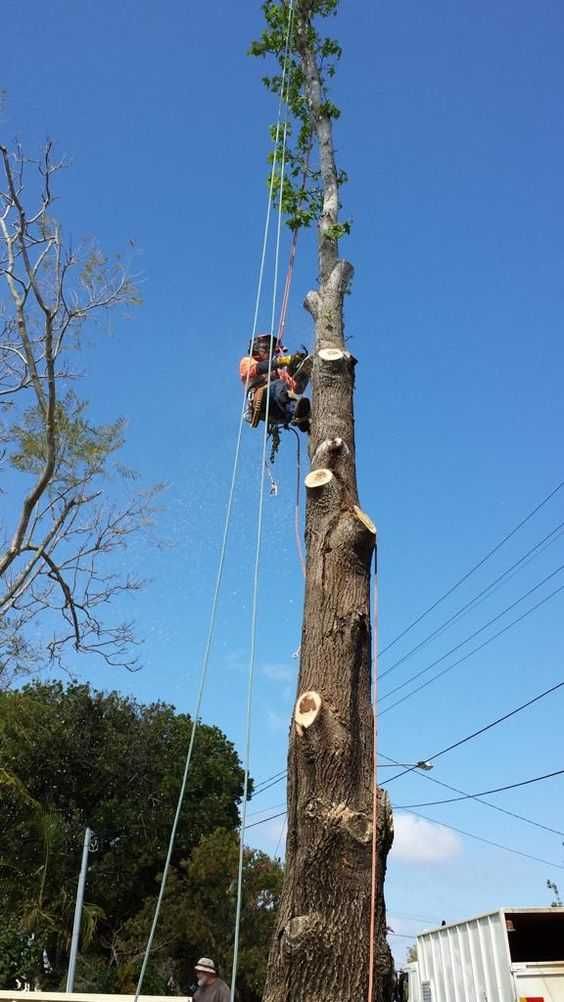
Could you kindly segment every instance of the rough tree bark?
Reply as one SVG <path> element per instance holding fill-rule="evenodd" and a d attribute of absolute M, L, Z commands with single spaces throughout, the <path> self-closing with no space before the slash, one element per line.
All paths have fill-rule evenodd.
<path fill-rule="evenodd" d="M 311 471 L 306 479 L 307 502 L 306 523 L 307 564 L 300 667 L 296 705 L 290 732 L 288 768 L 288 829 L 286 869 L 278 922 L 269 961 L 263 1002 L 363 1002 L 368 994 L 373 776 L 373 716 L 371 702 L 371 627 L 370 604 L 371 565 L 376 541 L 375 528 L 359 507 L 356 476 L 353 401 L 355 360 L 345 348 L 343 300 L 352 276 L 352 265 L 339 257 L 335 228 L 338 222 L 339 190 L 330 117 L 324 113 L 324 98 L 319 69 L 310 41 L 311 4 L 303 0 L 296 7 L 295 36 L 305 79 L 304 88 L 319 149 L 324 206 L 319 224 L 319 288 L 309 293 L 304 304 L 315 321 L 315 359 L 312 377 Z M 387 794 L 379 789 L 377 839 L 377 907 L 374 1002 L 389 1002 L 394 967 L 387 942 L 383 887 L 387 857 L 393 838 L 392 814 Z"/>

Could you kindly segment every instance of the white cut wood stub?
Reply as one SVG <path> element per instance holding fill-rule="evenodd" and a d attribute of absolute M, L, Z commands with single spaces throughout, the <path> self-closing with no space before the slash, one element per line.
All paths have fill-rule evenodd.
<path fill-rule="evenodd" d="M 333 478 L 333 473 L 329 470 L 325 468 L 320 468 L 307 474 L 304 480 L 305 486 L 309 489 L 314 489 L 322 487 L 328 484 Z"/>
<path fill-rule="evenodd" d="M 353 510 L 356 517 L 372 534 L 376 536 L 377 531 L 375 525 L 367 514 L 362 511 L 358 506 L 354 505 Z"/>
<path fill-rule="evenodd" d="M 344 352 L 338 349 L 332 348 L 324 348 L 319 350 L 318 354 L 320 358 L 324 361 L 336 361 L 345 357 Z"/>
<path fill-rule="evenodd" d="M 302 733 L 304 729 L 309 728 L 318 716 L 321 706 L 322 701 L 320 695 L 314 691 L 307 691 L 300 696 L 297 701 L 295 710 L 294 717 L 299 733 Z"/>

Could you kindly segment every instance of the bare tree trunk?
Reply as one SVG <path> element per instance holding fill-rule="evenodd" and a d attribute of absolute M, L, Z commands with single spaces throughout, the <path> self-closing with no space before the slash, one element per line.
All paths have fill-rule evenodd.
<path fill-rule="evenodd" d="M 335 227 L 338 219 L 338 188 L 330 117 L 324 113 L 322 86 L 314 53 L 309 46 L 309 5 L 303 0 L 298 10 L 296 27 L 307 98 L 319 147 L 324 197 L 323 212 L 319 227 L 320 288 L 308 294 L 305 304 L 315 321 L 316 351 L 312 377 L 313 396 L 310 473 L 306 479 L 307 499 L 306 526 L 307 563 L 305 601 L 297 700 L 290 732 L 288 771 L 288 835 L 285 879 L 277 928 L 270 955 L 263 1002 L 364 1002 L 368 995 L 373 782 L 374 770 L 371 692 L 371 628 L 370 605 L 371 564 L 376 543 L 375 527 L 358 506 L 355 455 L 353 400 L 355 359 L 345 349 L 342 302 L 352 275 L 352 265 L 339 258 Z M 383 888 L 387 855 L 393 840 L 392 814 L 387 794 L 379 789 L 377 839 L 377 905 L 374 1000 L 384 1002 L 390 1000 L 394 966 L 387 942 Z"/>

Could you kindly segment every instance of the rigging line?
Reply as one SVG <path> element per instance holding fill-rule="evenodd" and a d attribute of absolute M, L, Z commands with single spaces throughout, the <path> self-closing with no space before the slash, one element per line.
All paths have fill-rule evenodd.
<path fill-rule="evenodd" d="M 223 533 L 209 622 L 195 709 L 192 719 L 192 726 L 181 785 L 174 817 L 156 905 L 133 1001 L 138 1002 L 143 983 L 160 913 L 177 830 L 185 794 L 195 739 L 207 678 L 212 642 L 215 629 L 219 596 L 223 579 L 224 565 L 236 484 L 238 474 L 249 374 L 247 374 L 242 403 Z M 255 336 L 261 299 L 274 188 L 274 174 L 278 152 L 278 142 L 282 118 L 282 91 L 278 106 L 278 115 L 274 145 L 273 165 L 269 189 L 252 326 L 251 341 Z"/>
<path fill-rule="evenodd" d="M 408 659 L 442 632 L 473 606 L 474 606 L 512 572 L 548 541 L 555 541 L 559 532 L 564 526 L 564 520 L 540 541 L 537 543 L 493 581 L 432 632 L 384 671 L 380 677 L 384 677 Z"/>
<path fill-rule="evenodd" d="M 564 769 L 561 769 L 526 780 L 479 792 L 475 794 L 465 794 L 453 798 L 449 798 L 431 802 L 420 803 L 405 805 L 397 805 L 397 809 L 407 809 L 441 805 L 454 803 L 470 799 L 478 799 L 479 797 L 502 792 L 531 785 L 564 774 Z M 560 832 L 554 832 L 557 834 L 564 834 Z"/>
<path fill-rule="evenodd" d="M 431 824 L 451 830 L 466 837 L 482 842 L 488 845 L 552 867 L 564 870 L 564 865 L 524 852 L 486 838 L 477 834 L 466 831 L 440 820 L 430 818 L 410 809 L 403 812 L 427 821 Z M 288 813 L 285 811 L 247 826 L 246 830 L 259 825 L 283 816 Z"/>
<path fill-rule="evenodd" d="M 457 748 L 476 737 L 484 733 L 549 695 L 556 691 L 564 686 L 564 680 L 545 690 L 519 706 L 499 717 L 463 738 L 456 741 L 438 752 L 424 758 L 423 761 L 428 762 L 434 761 L 445 754 Z M 381 785 L 386 785 L 407 774 L 417 770 L 416 765 L 405 769 L 401 772 L 383 781 Z M 392 762 L 396 761 L 389 758 L 381 753 L 382 756 Z M 419 770 L 419 775 L 427 775 L 422 773 Z"/>
<path fill-rule="evenodd" d="M 444 788 L 463 795 L 462 799 L 466 798 L 471 799 L 500 813 L 512 817 L 537 828 L 559 836 L 564 836 L 564 832 L 543 824 L 532 819 L 502 807 L 489 801 L 482 799 L 480 795 L 472 795 L 461 789 L 450 785 L 427 774 L 419 771 L 417 775 L 422 777 L 431 782 Z M 394 762 L 397 760 L 390 760 Z"/>
<path fill-rule="evenodd" d="M 234 1002 L 235 997 L 238 963 L 243 886 L 244 834 L 246 827 L 247 797 L 249 780 L 252 720 L 252 703 L 256 662 L 257 618 L 259 581 L 264 507 L 264 476 L 269 428 L 270 391 L 274 342 L 271 336 L 269 343 L 269 363 L 266 387 L 266 400 L 259 486 L 255 558 L 253 578 L 249 666 L 247 695 L 244 779 L 241 817 L 234 940 L 230 993 L 230 1002 Z M 279 260 L 286 145 L 288 130 L 288 115 L 286 114 L 283 130 L 281 167 L 272 298 L 271 334 L 274 330 Z M 288 26 L 285 45 L 284 68 L 280 93 L 283 100 L 286 87 L 286 105 L 289 97 L 289 57 L 293 18 L 293 6 L 294 0 L 290 0 L 288 10 Z"/>
<path fill-rule="evenodd" d="M 564 481 L 562 481 L 530 512 L 507 534 L 457 581 L 382 649 L 379 656 L 383 655 L 418 624 L 444 600 L 448 597 L 473 574 L 489 560 L 500 549 L 564 487 Z"/>
<path fill-rule="evenodd" d="M 369 961 L 367 1002 L 372 1002 L 375 970 L 376 908 L 377 873 L 377 832 L 378 810 L 378 719 L 377 715 L 378 685 L 378 630 L 379 622 L 377 542 L 374 549 L 374 570 L 373 589 L 374 601 L 373 624 L 373 677 L 372 694 L 373 730 L 372 826 L 371 855 L 371 878 L 369 932 Z"/>
<path fill-rule="evenodd" d="M 383 700 L 399 691 L 411 682 L 425 674 L 429 671 L 476 637 L 490 626 L 496 622 L 558 574 L 564 570 L 564 562 L 537 583 L 526 592 L 508 606 L 470 634 L 463 640 L 450 649 L 421 670 L 415 673 L 406 680 L 392 689 L 388 690 L 381 698 Z"/>
<path fill-rule="evenodd" d="M 518 617 L 482 643 L 450 665 L 440 671 L 394 703 L 380 711 L 380 716 L 399 705 L 438 679 L 443 676 L 481 650 L 523 620 L 558 594 L 564 590 L 564 584 L 556 589 Z"/>
<path fill-rule="evenodd" d="M 467 831 L 461 829 L 445 822 L 430 818 L 412 810 L 408 810 L 404 813 L 407 813 L 438 826 L 451 830 L 466 837 L 482 842 L 488 845 L 537 862 L 559 869 L 564 870 L 564 865 L 521 851 Z"/>

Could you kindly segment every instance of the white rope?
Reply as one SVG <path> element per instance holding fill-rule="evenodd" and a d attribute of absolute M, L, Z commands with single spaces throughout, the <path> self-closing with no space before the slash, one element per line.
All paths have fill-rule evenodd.
<path fill-rule="evenodd" d="M 270 390 L 274 344 L 273 337 L 275 321 L 280 249 L 283 192 L 288 121 L 286 116 L 283 130 L 282 149 L 273 283 L 269 359 L 266 387 L 266 400 L 259 486 L 256 545 L 252 595 L 251 631 L 246 720 L 245 756 L 244 763 L 244 784 L 241 816 L 234 943 L 230 995 L 230 1002 L 234 1002 L 235 997 L 238 963 L 243 888 L 244 836 L 246 826 L 248 786 L 250 767 L 252 721 L 252 706 L 256 660 L 257 618 L 259 580 L 264 504 L 264 490 L 270 403 Z M 280 92 L 282 98 L 286 87 L 286 100 L 288 96 L 290 74 L 288 69 L 294 0 L 290 0 L 288 24 Z"/>
<path fill-rule="evenodd" d="M 179 796 L 170 836 L 159 892 L 134 998 L 134 1002 L 138 1002 L 146 971 L 158 922 L 166 885 L 167 878 L 189 774 L 195 738 L 206 685 L 211 650 L 215 629 L 219 596 L 223 579 L 225 560 L 235 489 L 238 473 L 249 377 L 247 374 L 236 444 L 219 560 L 212 601 L 207 637 L 204 652 L 190 738 Z M 282 118 L 283 95 L 281 86 L 275 138 L 273 160 L 264 229 L 251 336 L 251 340 L 255 338 L 261 300 L 273 198 L 278 149 Z M 244 813 L 245 817 L 248 786 L 248 771 L 245 772 Z M 288 52 L 290 27 L 289 26 L 285 55 L 284 76 Z M 285 121 L 283 157 L 285 155 L 285 145 L 287 126 Z M 280 221 L 277 230 L 279 239 Z"/>

